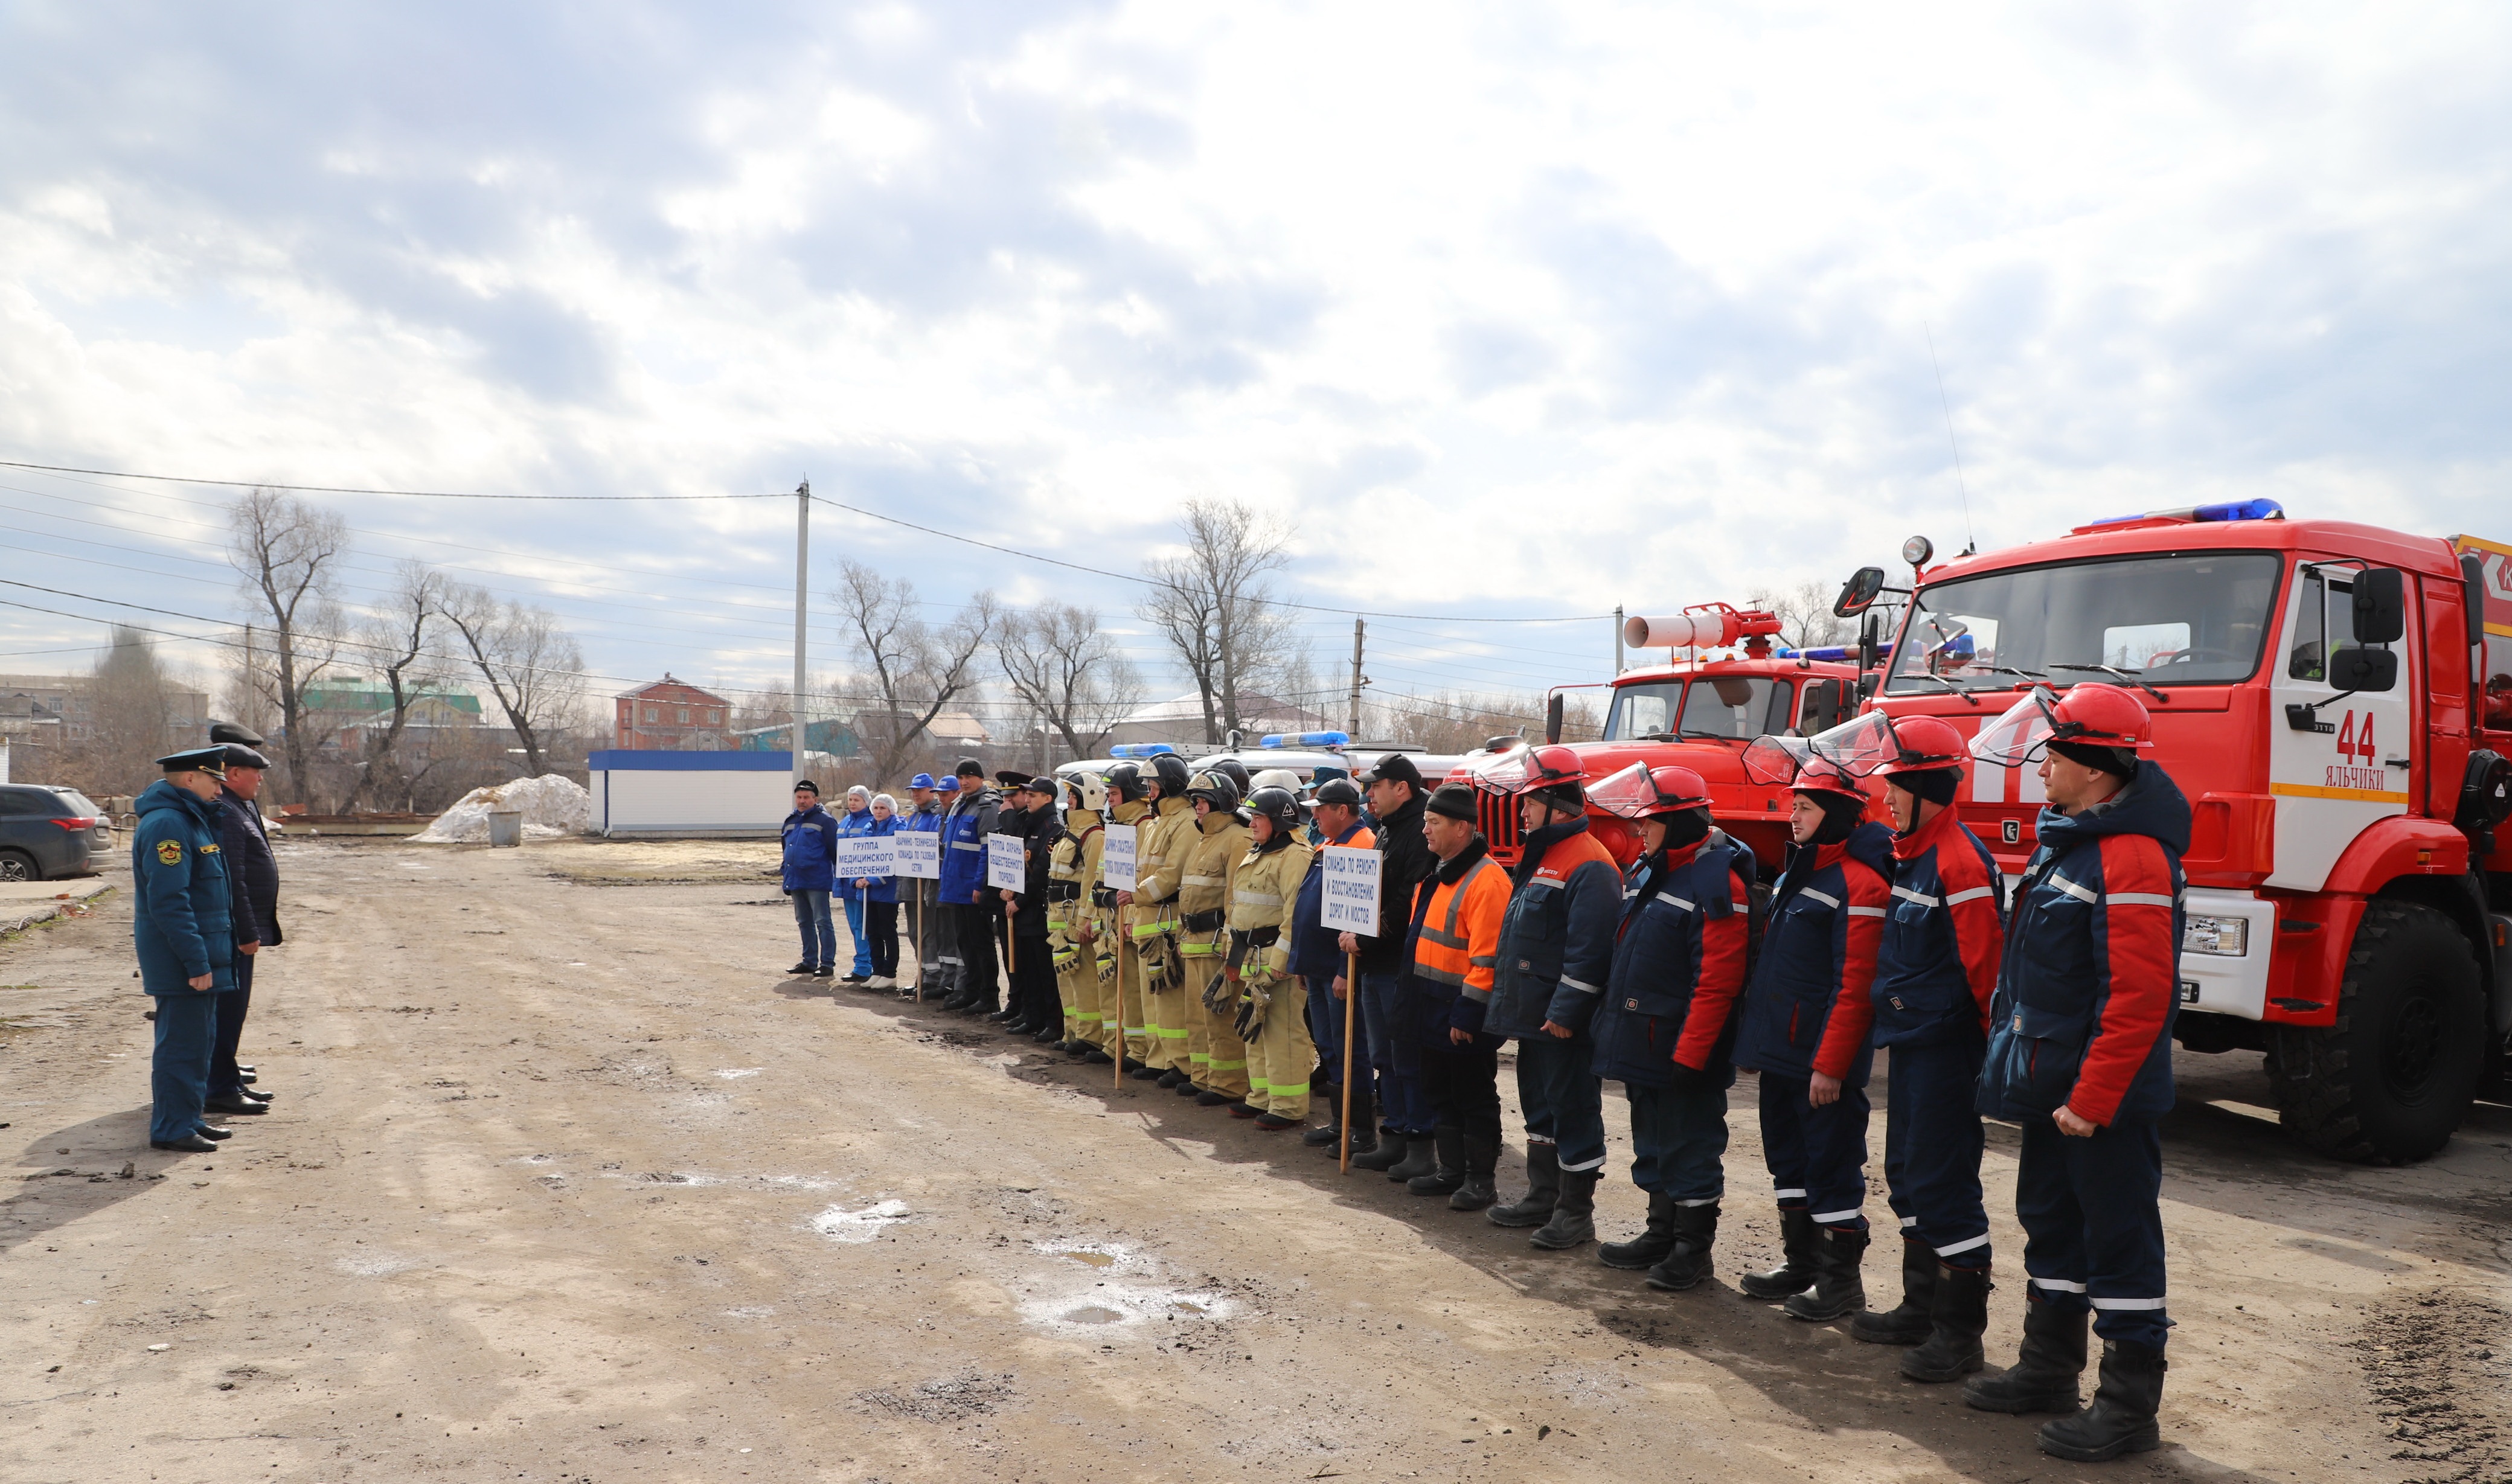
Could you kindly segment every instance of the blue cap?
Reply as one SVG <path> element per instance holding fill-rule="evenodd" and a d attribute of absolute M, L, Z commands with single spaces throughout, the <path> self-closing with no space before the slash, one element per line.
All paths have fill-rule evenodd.
<path fill-rule="evenodd" d="M 958 777 L 954 775 L 946 775 L 931 786 L 938 792 L 951 793 L 960 792 L 961 786 Z"/>
<path fill-rule="evenodd" d="M 910 780 L 910 789 L 933 790 L 936 786 L 935 781 L 931 774 L 921 771 Z"/>

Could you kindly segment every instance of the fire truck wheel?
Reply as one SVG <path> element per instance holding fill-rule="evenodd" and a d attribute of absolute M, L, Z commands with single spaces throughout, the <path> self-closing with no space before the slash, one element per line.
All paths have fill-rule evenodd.
<path fill-rule="evenodd" d="M 2365 1162 L 2397 1163 L 2423 1158 L 2440 1150 L 2464 1116 L 2482 1072 L 2484 1018 L 2476 961 L 2466 939 L 2444 914 L 2421 904 L 2379 899 L 2369 904 L 2353 943 L 2334 1026 L 2326 1028 L 2272 1027 L 2266 1066 L 2285 1128 L 2323 1155 Z"/>

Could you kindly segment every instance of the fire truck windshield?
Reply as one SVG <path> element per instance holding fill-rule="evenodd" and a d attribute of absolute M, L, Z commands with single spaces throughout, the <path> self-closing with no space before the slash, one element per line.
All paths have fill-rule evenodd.
<path fill-rule="evenodd" d="M 1663 740 L 1701 738 L 1748 740 L 1768 732 L 1785 732 L 1792 722 L 1792 686 L 1764 677 L 1711 676 L 1692 681 L 1687 694 L 1683 682 L 1632 684 L 1617 689 L 1607 720 L 1605 741 Z"/>
<path fill-rule="evenodd" d="M 2220 552 L 2133 558 L 1996 572 L 1930 585 L 1916 595 L 1884 689 L 1895 695 L 2111 679 L 2148 685 L 2234 683 L 2256 672 L 2281 577 L 2281 558 L 2266 552 Z"/>

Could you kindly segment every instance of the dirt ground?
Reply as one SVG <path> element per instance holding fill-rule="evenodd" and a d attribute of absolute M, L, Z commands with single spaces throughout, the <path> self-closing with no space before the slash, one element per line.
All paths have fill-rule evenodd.
<path fill-rule="evenodd" d="M 2034 1451 L 2031 1421 L 1983 1415 L 1894 1375 L 1895 1354 L 1741 1298 L 1734 1277 L 1777 1256 L 1747 1081 L 1738 1087 L 1717 1283 L 1664 1296 L 1582 1251 L 1559 1255 L 1291 1142 L 938 1012 L 781 973 L 796 947 L 765 844 L 546 842 L 506 851 L 377 841 L 284 845 L 286 947 L 265 958 L 247 1049 L 278 1102 L 216 1155 L 158 1154 L 145 1147 L 149 1030 L 132 971 L 127 892 L 0 945 L 0 1479 L 30 1480 L 2506 1480 L 2512 1464 L 2512 1109 L 2485 1105 L 2441 1157 L 2406 1170 L 2338 1167 L 2296 1152 L 2267 1121 L 2259 1058 L 2181 1056 L 2181 1107 L 2166 1126 L 2174 1336 L 2162 1452 L 2112 1465 L 2063 1465 Z M 2021 1306 L 2019 1230 L 2000 1218 L 1991 1360 L 2011 1358 Z M 1618 1136 L 1599 1225 L 1626 1234 L 1642 1210 Z M 1991 1127 L 1991 1214 L 2012 1212 L 2014 1132 Z M 1896 1292 L 1890 1239 L 1868 1256 L 1870 1295 Z"/>

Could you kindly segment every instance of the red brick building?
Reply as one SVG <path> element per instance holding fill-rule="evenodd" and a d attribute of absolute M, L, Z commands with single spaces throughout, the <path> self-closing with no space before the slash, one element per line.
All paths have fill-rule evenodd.
<path fill-rule="evenodd" d="M 624 750 L 711 751 L 730 748 L 730 703 L 709 691 L 677 680 L 668 673 L 659 681 L 615 696 L 614 747 Z"/>

